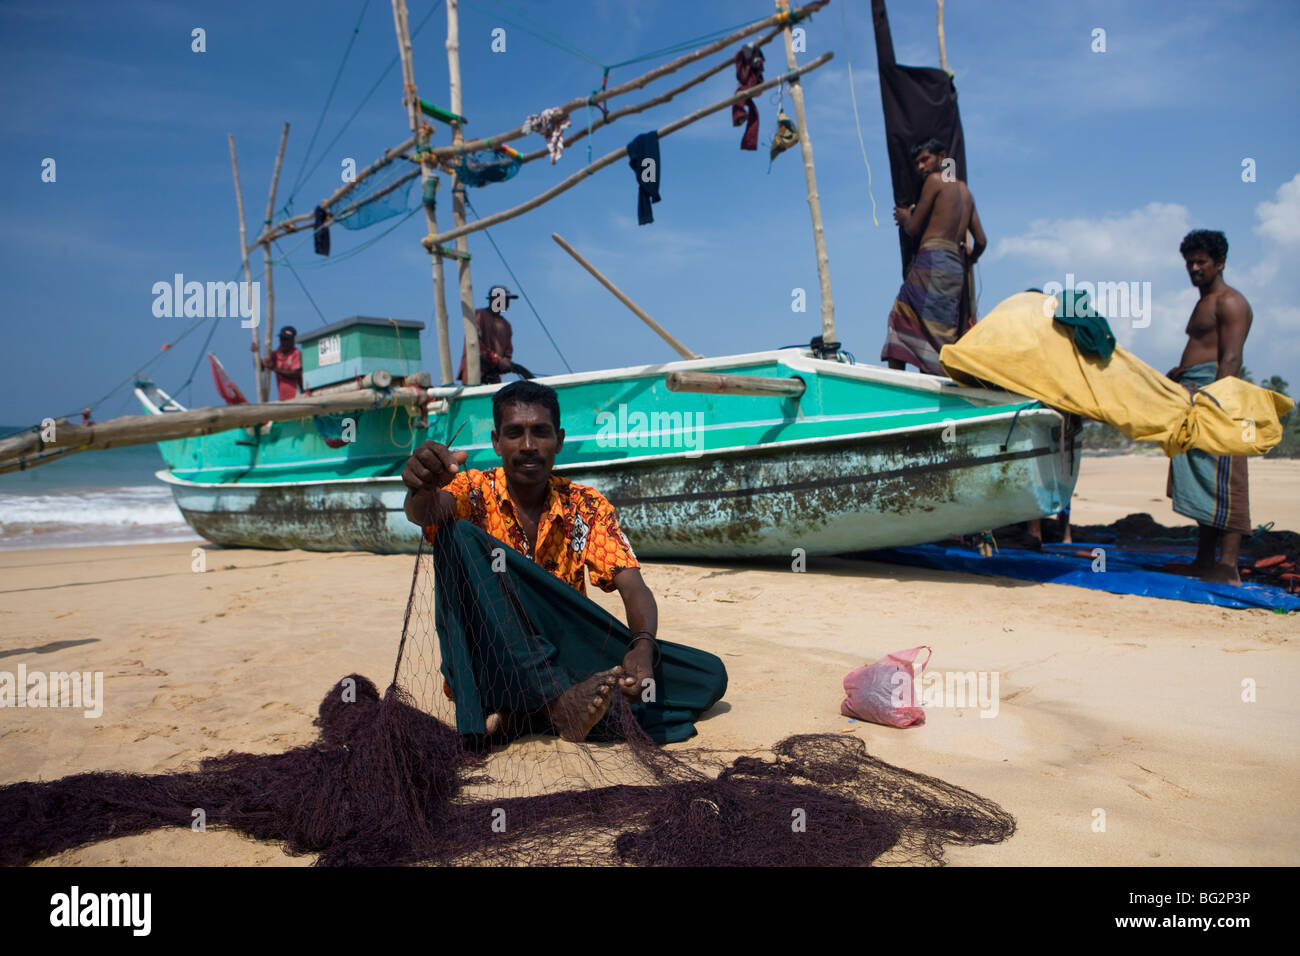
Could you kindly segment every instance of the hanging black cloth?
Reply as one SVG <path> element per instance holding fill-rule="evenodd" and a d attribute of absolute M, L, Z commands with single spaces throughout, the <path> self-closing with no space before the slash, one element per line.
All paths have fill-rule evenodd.
<path fill-rule="evenodd" d="M 963 137 L 955 87 L 950 76 L 943 69 L 901 66 L 896 63 L 884 0 L 871 0 L 882 103 L 895 204 L 906 207 L 918 201 L 923 183 L 915 168 L 911 150 L 917 143 L 932 137 L 945 145 L 948 157 L 955 161 L 955 174 L 960 181 L 968 182 Z M 920 236 L 911 237 L 899 226 L 902 273 L 904 280 L 919 247 Z"/>
<path fill-rule="evenodd" d="M 659 202 L 660 159 L 658 133 L 654 130 L 636 136 L 627 146 L 629 163 L 637 179 L 638 187 L 638 221 L 641 226 L 654 222 L 651 204 Z M 645 160 L 652 161 L 649 165 L 645 164 Z"/>
<path fill-rule="evenodd" d="M 328 227 L 323 225 L 328 216 L 324 206 L 317 206 L 314 213 L 314 251 L 318 254 L 329 257 L 330 251 L 330 237 Z"/>

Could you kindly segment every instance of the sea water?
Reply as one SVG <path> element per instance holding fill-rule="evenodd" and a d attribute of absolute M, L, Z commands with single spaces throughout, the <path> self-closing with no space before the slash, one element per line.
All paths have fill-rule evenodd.
<path fill-rule="evenodd" d="M 34 548 L 110 545 L 200 540 L 184 521 L 173 500 L 171 489 L 153 475 L 165 466 L 156 445 L 148 444 L 76 454 L 25 471 L 0 474 L 0 551 Z M 18 429 L 0 426 L 0 436 Z"/>

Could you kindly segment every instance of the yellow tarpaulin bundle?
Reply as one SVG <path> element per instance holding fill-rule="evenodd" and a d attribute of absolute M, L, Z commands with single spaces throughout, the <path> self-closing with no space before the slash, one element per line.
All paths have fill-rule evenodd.
<path fill-rule="evenodd" d="M 1016 393 L 1036 398 L 1052 408 L 1108 423 L 1135 440 L 1156 442 L 1171 458 L 1193 447 L 1215 455 L 1262 455 L 1282 440 L 1281 418 L 1294 404 L 1288 397 L 1233 377 L 1221 378 L 1190 396 L 1188 391 L 1117 345 L 1108 361 L 1080 354 L 1067 327 L 1052 320 L 1058 300 L 1045 294 L 1025 292 L 1004 300 L 955 344 L 942 347 L 940 362 L 953 380 L 971 385 L 975 379 Z"/>

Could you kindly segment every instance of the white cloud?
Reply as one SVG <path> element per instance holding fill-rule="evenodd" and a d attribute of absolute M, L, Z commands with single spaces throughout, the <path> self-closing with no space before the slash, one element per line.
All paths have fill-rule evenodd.
<path fill-rule="evenodd" d="M 1098 219 L 1080 218 L 1032 221 L 1024 234 L 1002 239 L 996 244 L 991 259 L 996 260 L 1012 257 L 1082 275 L 1087 272 L 1092 280 L 1111 280 L 1149 278 L 1153 270 L 1165 270 L 1178 263 L 1177 250 L 1182 238 L 1190 228 L 1188 208 L 1179 204 L 1154 202 L 1126 214 L 1111 214 Z M 1134 275 L 1145 270 L 1148 275 Z"/>
<path fill-rule="evenodd" d="M 1254 230 L 1261 235 L 1282 243 L 1300 243 L 1300 172 L 1294 178 L 1278 187 L 1275 201 L 1263 201 L 1256 208 L 1256 216 L 1260 220 Z"/>

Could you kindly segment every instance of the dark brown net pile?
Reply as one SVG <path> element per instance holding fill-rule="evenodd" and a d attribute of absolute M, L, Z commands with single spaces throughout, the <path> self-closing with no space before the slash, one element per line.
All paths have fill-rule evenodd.
<path fill-rule="evenodd" d="M 619 695 L 587 741 L 575 744 L 555 737 L 544 706 L 550 695 L 589 676 L 569 671 L 552 649 L 580 631 L 588 649 L 617 665 L 626 651 L 623 626 L 582 597 L 552 621 L 556 606 L 540 600 L 556 580 L 513 552 L 499 554 L 488 537 L 443 533 L 419 554 L 393 682 L 381 699 L 373 683 L 355 674 L 338 682 L 320 704 L 317 741 L 277 755 L 232 754 L 205 760 L 194 771 L 154 775 L 91 773 L 0 788 L 0 864 L 21 864 L 89 843 L 165 827 L 189 827 L 200 808 L 208 826 L 226 826 L 300 854 L 317 854 L 319 865 L 469 864 L 476 865 L 848 865 L 943 862 L 944 846 L 998 843 L 1014 832 L 1014 820 L 1002 808 L 964 789 L 871 758 L 860 740 L 842 735 L 788 736 L 763 754 L 726 752 L 688 745 L 658 746 L 646 735 L 644 697 L 629 701 Z"/>

